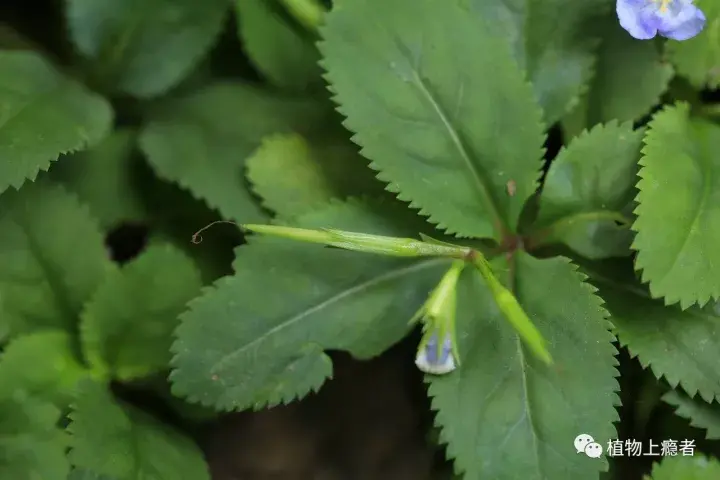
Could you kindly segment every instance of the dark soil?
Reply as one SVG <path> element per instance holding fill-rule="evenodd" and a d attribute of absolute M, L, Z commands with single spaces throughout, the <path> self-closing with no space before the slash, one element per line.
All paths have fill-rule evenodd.
<path fill-rule="evenodd" d="M 320 392 L 297 402 L 263 411 L 235 413 L 222 418 L 204 432 L 202 441 L 210 463 L 214 480 L 424 480 L 448 478 L 438 472 L 435 449 L 425 441 L 425 434 L 430 426 L 431 418 L 420 375 L 412 360 L 412 345 L 405 341 L 379 358 L 361 363 L 341 354 L 333 354 L 335 369 L 334 378 L 326 383 Z"/>

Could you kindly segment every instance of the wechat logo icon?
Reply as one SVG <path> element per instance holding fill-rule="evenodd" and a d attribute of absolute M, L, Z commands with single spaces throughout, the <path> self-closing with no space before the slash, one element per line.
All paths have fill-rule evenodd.
<path fill-rule="evenodd" d="M 582 453 L 586 454 L 589 458 L 599 458 L 602 454 L 602 446 L 595 442 L 594 438 L 590 435 L 586 434 L 580 434 L 575 438 L 574 443 L 575 448 L 577 453 Z"/>

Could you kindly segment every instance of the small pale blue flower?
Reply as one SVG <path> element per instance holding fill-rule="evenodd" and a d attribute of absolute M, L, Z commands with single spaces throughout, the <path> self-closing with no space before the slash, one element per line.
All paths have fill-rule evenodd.
<path fill-rule="evenodd" d="M 447 334 L 444 339 L 442 346 L 438 346 L 438 336 L 435 331 L 421 350 L 419 350 L 415 361 L 416 365 L 422 372 L 440 375 L 446 374 L 456 369 L 456 365 L 453 353 L 451 334 Z"/>
<path fill-rule="evenodd" d="M 690 39 L 702 31 L 706 23 L 706 17 L 700 9 L 693 4 L 693 0 L 617 0 L 616 9 L 621 26 L 636 39 L 645 40 L 653 38 L 658 34 L 667 38 L 680 41 Z"/>
<path fill-rule="evenodd" d="M 460 275 L 467 263 L 463 260 L 455 260 L 448 271 L 444 274 L 440 281 L 430 294 L 428 298 L 410 321 L 411 325 L 421 321 L 423 334 L 418 346 L 415 361 L 416 366 L 423 372 L 438 375 L 446 374 L 453 371 L 460 363 L 455 336 L 456 288 Z"/>

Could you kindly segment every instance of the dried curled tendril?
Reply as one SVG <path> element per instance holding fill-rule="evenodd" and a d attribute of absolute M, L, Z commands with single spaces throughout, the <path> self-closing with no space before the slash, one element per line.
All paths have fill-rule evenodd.
<path fill-rule="evenodd" d="M 242 226 L 236 222 L 232 221 L 224 220 L 219 220 L 210 223 L 199 230 L 192 235 L 191 240 L 193 244 L 200 244 L 203 240 L 202 233 L 217 224 L 231 224 L 240 227 L 242 230 Z"/>

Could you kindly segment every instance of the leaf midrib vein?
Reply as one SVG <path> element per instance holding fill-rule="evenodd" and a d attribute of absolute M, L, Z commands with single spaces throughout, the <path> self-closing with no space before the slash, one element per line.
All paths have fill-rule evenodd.
<path fill-rule="evenodd" d="M 411 273 L 438 265 L 447 261 L 447 259 L 442 259 L 435 258 L 428 260 L 420 261 L 407 266 L 386 271 L 363 282 L 335 294 L 329 298 L 308 308 L 281 322 L 262 335 L 256 338 L 247 344 L 243 345 L 222 357 L 210 367 L 209 372 L 213 374 L 217 373 L 223 366 L 244 352 L 271 336 L 291 326 L 305 318 L 346 298 L 362 292 L 382 283 L 402 276 Z"/>
<path fill-rule="evenodd" d="M 526 360 L 522 345 L 522 341 L 516 333 L 517 348 L 519 353 L 518 357 L 520 364 L 522 376 L 522 385 L 524 409 L 522 417 L 526 417 L 530 427 L 532 446 L 532 450 L 534 458 L 534 463 L 538 479 L 543 478 L 540 462 L 540 458 L 537 434 L 529 398 L 528 373 L 526 366 Z"/>
<path fill-rule="evenodd" d="M 414 82 L 420 91 L 430 103 L 444 126 L 453 144 L 472 176 L 476 190 L 484 201 L 489 212 L 492 217 L 492 221 L 497 235 L 503 235 L 505 227 L 503 219 L 486 183 L 478 168 L 471 158 L 467 148 L 462 139 L 428 85 L 422 77 L 410 54 L 404 44 L 396 38 L 395 41 L 398 47 L 398 51 L 404 56 L 412 71 Z"/>
<path fill-rule="evenodd" d="M 122 319 L 113 323 L 108 328 L 93 332 L 96 336 L 91 339 L 98 342 L 101 352 L 99 356 L 108 364 L 110 370 L 117 372 L 118 370 L 127 369 L 127 365 L 121 365 L 121 359 L 128 350 L 132 351 L 137 346 L 131 341 L 139 336 L 144 340 L 155 339 L 159 336 L 144 328 L 153 322 L 160 324 L 170 324 L 166 321 L 177 316 L 178 305 L 174 303 L 176 298 L 159 308 L 145 311 L 143 302 L 134 312 L 115 314 L 114 312 L 110 314 L 114 320 Z M 145 318 L 143 323 L 139 328 L 131 329 L 134 318 Z M 97 308 L 97 303 L 92 307 Z M 106 323 L 102 327 L 108 327 Z M 133 366 L 129 368 L 137 368 Z"/>
<path fill-rule="evenodd" d="M 131 15 L 132 20 L 127 28 L 122 28 L 116 39 L 111 36 L 99 39 L 99 48 L 94 58 L 104 58 L 103 64 L 101 65 L 100 76 L 103 81 L 112 76 L 118 76 L 118 84 L 124 84 L 128 81 L 126 76 L 122 72 L 124 56 L 129 47 L 132 43 L 134 34 L 144 26 L 146 18 L 142 15 Z M 131 77 L 130 82 L 133 82 Z"/>
<path fill-rule="evenodd" d="M 53 269 L 50 262 L 44 257 L 42 249 L 36 242 L 31 228 L 17 217 L 14 221 L 22 231 L 26 238 L 29 252 L 45 275 L 45 279 L 55 300 L 54 302 L 61 314 L 63 320 L 67 325 L 71 325 L 75 316 L 75 312 L 73 307 L 70 302 L 66 300 L 67 295 L 62 286 L 62 282 L 56 281 L 55 269 Z"/>
<path fill-rule="evenodd" d="M 681 253 L 686 247 L 692 236 L 693 230 L 698 223 L 708 199 L 710 197 L 712 176 L 712 167 L 708 168 L 706 174 L 702 174 L 704 169 L 699 160 L 694 159 L 697 166 L 701 173 L 701 177 L 703 180 L 703 187 L 702 194 L 695 211 L 684 238 L 680 246 L 675 252 L 673 261 L 660 278 L 665 279 L 674 269 L 679 259 Z"/>
<path fill-rule="evenodd" d="M 62 86 L 61 82 L 56 81 L 46 89 L 38 92 L 33 92 L 29 94 L 29 97 L 13 114 L 6 118 L 4 122 L 0 123 L 0 134 L 12 122 L 17 120 L 21 115 L 25 114 L 30 107 L 38 103 L 38 101 L 52 95 L 58 91 Z"/>
<path fill-rule="evenodd" d="M 631 220 L 620 212 L 609 209 L 603 209 L 598 209 L 576 212 L 565 215 L 550 224 L 550 226 L 546 228 L 551 231 L 560 230 L 569 226 L 576 222 L 589 221 L 587 222 L 607 220 L 610 221 L 615 221 L 629 225 Z"/>
<path fill-rule="evenodd" d="M 530 429 L 535 468 L 538 480 L 543 478 L 540 462 L 539 441 L 529 399 L 528 374 L 526 360 L 521 338 L 516 332 L 516 342 L 522 378 L 522 388 L 524 409 L 523 414 L 527 419 Z M 516 254 L 510 259 L 511 265 L 508 285 L 515 296 L 517 289 L 517 267 L 512 263 L 517 262 Z"/>

